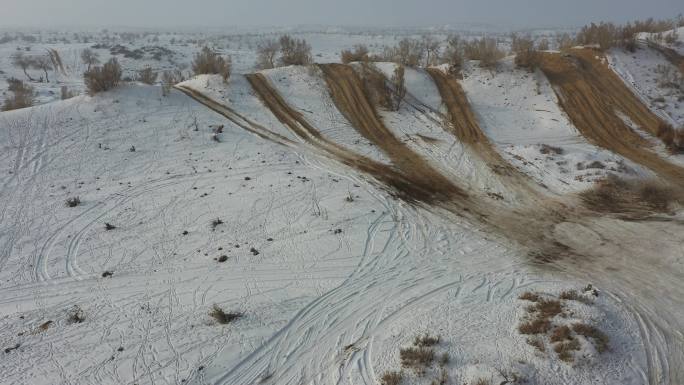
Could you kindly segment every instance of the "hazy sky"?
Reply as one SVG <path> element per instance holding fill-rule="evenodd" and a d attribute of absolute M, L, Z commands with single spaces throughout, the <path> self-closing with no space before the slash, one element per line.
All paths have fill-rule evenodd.
<path fill-rule="evenodd" d="M 124 26 L 147 27 L 178 26 L 283 25 L 312 24 L 341 25 L 417 26 L 469 22 L 499 24 L 510 26 L 571 26 L 599 20 L 623 21 L 645 17 L 665 18 L 673 17 L 684 10 L 684 0 L 422 0 L 195 0 L 0 0 L 0 28 L 14 26 Z"/>

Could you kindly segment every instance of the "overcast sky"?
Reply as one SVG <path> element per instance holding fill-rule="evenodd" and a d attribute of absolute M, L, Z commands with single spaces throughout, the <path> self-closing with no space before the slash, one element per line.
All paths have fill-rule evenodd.
<path fill-rule="evenodd" d="M 515 27 L 562 26 L 580 25 L 590 21 L 607 20 L 620 22 L 637 18 L 671 18 L 684 11 L 684 0 L 320 0 L 0 0 L 0 27 L 71 26 L 126 26 L 139 27 L 202 26 L 217 27 L 237 25 L 299 25 L 303 24 L 405 26 L 440 25 L 465 22 L 498 24 Z"/>

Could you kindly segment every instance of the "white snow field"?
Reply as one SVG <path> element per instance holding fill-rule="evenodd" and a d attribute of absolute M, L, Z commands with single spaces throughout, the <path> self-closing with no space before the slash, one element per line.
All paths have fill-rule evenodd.
<path fill-rule="evenodd" d="M 402 371 L 401 385 L 435 384 L 640 385 L 676 384 L 682 373 L 684 312 L 682 211 L 655 215 L 642 222 L 611 216 L 569 216 L 547 230 L 579 257 L 541 262 L 525 247 L 472 218 L 502 210 L 520 218 L 519 228 L 544 207 L 527 207 L 523 186 L 546 200 L 570 205 L 578 194 L 609 173 L 652 178 L 652 171 L 589 143 L 572 124 L 543 73 L 518 70 L 507 57 L 495 74 L 468 63 L 460 82 L 481 127 L 500 155 L 526 178 L 511 186 L 482 155 L 447 131 L 446 110 L 437 87 L 427 71 L 406 68 L 407 98 L 398 110 L 378 112 L 393 137 L 472 198 L 473 216 L 444 205 L 404 201 L 372 176 L 342 163 L 285 126 L 260 100 L 245 77 L 254 59 L 251 43 L 239 39 L 229 45 L 237 67 L 226 85 L 218 76 L 200 75 L 180 84 L 165 97 L 160 87 L 131 82 L 108 92 L 55 102 L 47 85 L 40 90 L 42 105 L 0 114 L 0 384 L 50 385 L 57 384 L 303 384 L 378 385 L 386 373 Z M 394 171 L 401 168 L 392 157 L 359 132 L 335 103 L 320 68 L 292 66 L 260 72 L 283 99 L 327 140 Z M 559 304 L 544 335 L 522 335 L 518 326 L 531 321 L 535 302 L 519 298 L 533 295 Z M 420 371 L 402 364 L 402 352 L 424 335 L 439 336 L 432 362 Z M 564 339 L 578 344 L 564 360 L 551 331 L 581 325 L 595 332 Z M 325 46 L 319 58 L 337 61 L 336 52 L 349 46 L 323 34 L 313 34 L 314 45 Z M 642 60 L 613 54 L 619 75 L 634 74 Z M 237 316 L 224 324 L 210 315 L 214 305 Z M 378 63 L 378 69 L 391 76 L 394 64 Z M 344 42 L 364 42 L 362 35 L 349 35 Z M 378 44 L 390 38 L 381 34 L 368 37 Z M 77 197 L 81 204 L 69 208 L 66 200 Z M 682 119 L 672 110 L 666 110 L 672 120 Z M 643 77 L 633 75 L 639 92 Z M 485 201 L 492 211 L 477 211 Z M 10 68 L 5 57 L 0 68 Z"/>

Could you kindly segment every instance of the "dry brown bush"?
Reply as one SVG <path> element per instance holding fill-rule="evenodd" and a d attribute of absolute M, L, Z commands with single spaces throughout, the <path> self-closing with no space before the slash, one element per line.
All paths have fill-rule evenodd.
<path fill-rule="evenodd" d="M 598 352 L 602 353 L 608 350 L 609 346 L 609 337 L 595 327 L 585 324 L 577 323 L 572 326 L 572 330 L 576 333 L 585 337 L 592 339 L 595 345 Z"/>
<path fill-rule="evenodd" d="M 342 63 L 347 64 L 353 62 L 360 62 L 369 60 L 369 52 L 368 47 L 362 44 L 358 44 L 353 47 L 353 50 L 343 50 L 340 55 Z"/>
<path fill-rule="evenodd" d="M 313 61 L 311 54 L 311 46 L 303 39 L 297 39 L 293 38 L 288 35 L 282 35 L 279 40 L 281 56 L 279 60 L 280 65 L 286 66 L 291 65 L 307 65 L 312 63 Z"/>
<path fill-rule="evenodd" d="M 534 304 L 528 307 L 528 312 L 536 313 L 538 318 L 545 318 L 547 319 L 552 318 L 559 314 L 563 312 L 563 307 L 560 301 L 552 299 L 541 299 Z"/>
<path fill-rule="evenodd" d="M 158 75 L 158 73 L 154 71 L 150 67 L 146 67 L 145 69 L 138 71 L 138 72 L 136 80 L 143 83 L 150 85 L 152 85 L 156 82 Z"/>
<path fill-rule="evenodd" d="M 541 298 L 539 294 L 527 291 L 527 292 L 522 293 L 518 298 L 522 300 L 528 300 L 526 301 L 536 302 L 540 300 Z"/>
<path fill-rule="evenodd" d="M 560 360 L 570 363 L 574 361 L 572 352 L 580 349 L 580 344 L 578 340 L 574 339 L 568 341 L 556 343 L 553 350 L 557 353 Z"/>
<path fill-rule="evenodd" d="M 400 359 L 403 367 L 411 368 L 418 372 L 423 372 L 425 368 L 430 366 L 434 359 L 434 350 L 426 347 L 410 347 L 400 349 Z"/>
<path fill-rule="evenodd" d="M 102 66 L 96 66 L 92 68 L 84 73 L 84 80 L 89 94 L 93 95 L 99 92 L 106 91 L 118 86 L 121 80 L 122 69 L 115 57 L 111 59 Z"/>
<path fill-rule="evenodd" d="M 464 53 L 466 58 L 470 60 L 480 60 L 480 67 L 487 68 L 492 68 L 496 66 L 497 61 L 504 57 L 505 53 L 498 48 L 497 40 L 492 38 L 482 37 L 483 38 L 473 40 L 469 42 L 464 42 Z"/>
<path fill-rule="evenodd" d="M 6 111 L 29 107 L 33 105 L 35 100 L 35 91 L 33 87 L 16 78 L 10 78 L 6 80 L 9 84 L 8 89 L 12 94 L 6 98 L 2 107 L 2 111 Z"/>
<path fill-rule="evenodd" d="M 523 323 L 518 326 L 518 329 L 521 334 L 529 335 L 538 334 L 544 334 L 548 332 L 551 328 L 551 322 L 547 319 L 534 318 L 533 320 Z"/>
<path fill-rule="evenodd" d="M 539 351 L 543 353 L 544 352 L 546 351 L 546 347 L 545 347 L 543 339 L 538 337 L 533 337 L 535 338 L 528 338 L 526 341 L 527 344 L 534 347 Z"/>
<path fill-rule="evenodd" d="M 209 47 L 205 46 L 201 51 L 195 54 L 192 64 L 192 68 L 195 75 L 204 74 L 220 74 L 226 83 L 231 74 L 232 62 L 230 56 L 224 57 L 220 55 Z"/>
<path fill-rule="evenodd" d="M 550 341 L 553 342 L 560 342 L 568 340 L 572 340 L 573 338 L 570 328 L 567 326 L 563 325 L 563 326 L 556 327 L 553 331 L 550 337 Z"/>
<path fill-rule="evenodd" d="M 561 292 L 559 295 L 559 298 L 563 300 L 573 300 L 577 301 L 580 297 L 576 290 L 566 290 Z"/>
<path fill-rule="evenodd" d="M 403 373 L 401 372 L 393 371 L 389 371 L 387 372 L 386 372 L 381 376 L 380 381 L 382 385 L 399 385 L 400 383 L 403 378 Z"/>
<path fill-rule="evenodd" d="M 587 207 L 597 212 L 618 213 L 634 213 L 646 211 L 668 212 L 673 204 L 682 202 L 682 195 L 672 188 L 653 180 L 625 180 L 612 175 L 597 182 L 594 187 L 579 194 Z"/>

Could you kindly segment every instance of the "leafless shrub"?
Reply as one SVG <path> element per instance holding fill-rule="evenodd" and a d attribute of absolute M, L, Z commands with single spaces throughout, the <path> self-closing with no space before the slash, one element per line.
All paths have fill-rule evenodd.
<path fill-rule="evenodd" d="M 72 197 L 67 199 L 65 203 L 66 206 L 68 207 L 72 207 L 72 208 L 80 205 L 81 203 L 81 201 L 79 197 L 77 195 L 76 197 Z"/>
<path fill-rule="evenodd" d="M 454 75 L 459 74 L 464 60 L 464 49 L 463 42 L 458 35 L 450 35 L 446 41 L 446 47 L 442 55 L 442 62 L 449 64 L 449 72 Z"/>
<path fill-rule="evenodd" d="M 273 39 L 266 39 L 257 44 L 257 60 L 256 67 L 259 69 L 268 69 L 276 67 L 276 57 L 280 49 L 280 44 L 277 40 Z"/>
<path fill-rule="evenodd" d="M 421 44 L 425 55 L 425 59 L 424 66 L 426 67 L 431 66 L 437 64 L 440 54 L 440 42 L 438 41 L 430 35 L 424 35 L 421 40 Z"/>
<path fill-rule="evenodd" d="M 12 110 L 29 107 L 33 105 L 35 100 L 35 91 L 33 87 L 16 78 L 11 78 L 7 79 L 8 85 L 9 83 L 8 90 L 13 94 L 7 97 L 4 102 L 2 108 L 3 111 L 7 111 Z"/>
<path fill-rule="evenodd" d="M 106 91 L 118 86 L 121 80 L 122 70 L 116 58 L 112 58 L 102 66 L 95 66 L 84 73 L 84 79 L 89 94 L 93 95 L 99 92 Z"/>
<path fill-rule="evenodd" d="M 579 335 L 592 339 L 595 345 L 598 352 L 602 353 L 608 350 L 609 346 L 609 337 L 605 334 L 595 327 L 585 324 L 577 323 L 572 326 L 572 330 Z"/>
<path fill-rule="evenodd" d="M 31 61 L 32 68 L 43 71 L 45 75 L 45 81 L 49 83 L 49 79 L 48 72 L 53 69 L 52 61 L 48 55 L 43 55 L 34 57 Z"/>
<path fill-rule="evenodd" d="M 473 385 L 491 385 L 491 381 L 485 378 L 480 378 L 474 382 Z"/>
<path fill-rule="evenodd" d="M 360 76 L 364 86 L 364 91 L 368 99 L 373 105 L 387 109 L 392 109 L 392 93 L 390 89 L 387 85 L 385 76 L 375 67 L 373 63 L 367 62 L 362 62 L 360 72 Z"/>
<path fill-rule="evenodd" d="M 569 49 L 574 45 L 574 41 L 572 37 L 567 33 L 563 33 L 561 34 L 556 34 L 555 38 L 556 44 L 556 49 L 564 51 Z"/>
<path fill-rule="evenodd" d="M 684 93 L 684 78 L 681 74 L 677 69 L 670 65 L 659 65 L 654 70 L 658 76 L 657 83 L 659 87 L 667 88 L 671 88 L 680 90 Z"/>
<path fill-rule="evenodd" d="M 479 66 L 483 68 L 492 68 L 496 66 L 497 61 L 504 57 L 505 53 L 498 48 L 497 40 L 492 38 L 482 37 L 482 38 L 473 40 L 469 42 L 464 42 L 464 49 L 465 57 L 470 60 L 480 60 Z"/>
<path fill-rule="evenodd" d="M 30 81 L 35 80 L 28 74 L 27 70 L 33 66 L 33 60 L 30 56 L 25 56 L 21 51 L 16 53 L 16 54 L 13 58 L 13 65 L 22 69 L 24 74 Z"/>
<path fill-rule="evenodd" d="M 167 70 L 162 73 L 161 81 L 162 85 L 162 95 L 167 96 L 170 92 L 171 87 L 185 80 L 183 73 L 179 70 Z"/>
<path fill-rule="evenodd" d="M 402 379 L 403 379 L 403 373 L 399 371 L 400 372 L 394 371 L 389 371 L 387 372 L 386 372 L 381 376 L 380 381 L 382 385 L 398 385 L 400 384 Z"/>
<path fill-rule="evenodd" d="M 136 80 L 145 84 L 152 85 L 156 82 L 158 75 L 158 73 L 154 71 L 150 67 L 146 67 L 145 69 L 138 71 Z"/>
<path fill-rule="evenodd" d="M 404 75 L 405 71 L 404 66 L 400 64 L 396 67 L 392 76 L 390 80 L 392 87 L 392 107 L 395 111 L 399 110 L 401 103 L 405 97 L 407 91 L 405 86 L 405 82 Z"/>
<path fill-rule="evenodd" d="M 353 50 L 343 50 L 340 55 L 342 63 L 360 62 L 369 60 L 369 51 L 366 45 L 358 44 L 353 47 Z"/>
<path fill-rule="evenodd" d="M 292 65 L 307 65 L 313 62 L 311 54 L 311 46 L 303 39 L 299 39 L 293 38 L 288 35 L 281 36 L 279 41 L 281 54 L 279 61 L 281 65 L 285 66 Z"/>
<path fill-rule="evenodd" d="M 518 67 L 526 68 L 531 71 L 535 70 L 539 65 L 541 58 L 540 53 L 535 49 L 533 40 L 529 35 L 521 37 L 516 34 L 512 34 L 511 52 L 515 53 L 515 62 Z"/>
<path fill-rule="evenodd" d="M 220 324 L 227 324 L 232 322 L 242 317 L 244 313 L 236 312 L 231 312 L 227 313 L 221 308 L 216 304 L 214 304 L 211 311 L 210 311 L 209 315 L 213 318 Z"/>
<path fill-rule="evenodd" d="M 222 76 L 225 83 L 231 75 L 232 62 L 230 56 L 225 57 L 225 58 L 207 46 L 204 46 L 201 51 L 195 54 L 192 64 L 192 68 L 195 75 L 204 74 L 218 74 Z"/>
<path fill-rule="evenodd" d="M 399 63 L 405 66 L 414 67 L 418 67 L 424 54 L 424 47 L 419 40 L 404 38 L 394 47 L 386 47 L 383 54 L 384 60 Z"/>
<path fill-rule="evenodd" d="M 563 148 L 559 147 L 552 146 L 545 144 L 541 144 L 540 149 L 540 153 L 545 154 L 549 154 L 562 155 L 564 152 Z"/>
<path fill-rule="evenodd" d="M 80 57 L 82 62 L 87 65 L 87 67 L 86 71 L 90 71 L 91 67 L 94 65 L 99 64 L 99 54 L 95 52 L 90 49 L 84 49 L 81 53 Z"/>

